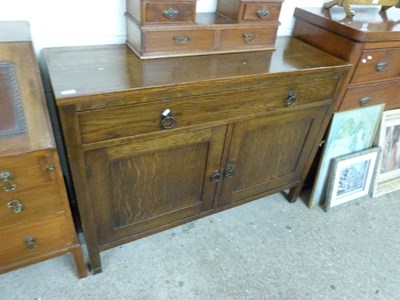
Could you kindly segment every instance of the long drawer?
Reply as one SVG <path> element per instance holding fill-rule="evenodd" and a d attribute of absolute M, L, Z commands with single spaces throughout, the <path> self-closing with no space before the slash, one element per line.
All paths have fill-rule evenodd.
<path fill-rule="evenodd" d="M 0 227 L 3 227 L 29 221 L 57 213 L 62 212 L 64 208 L 62 201 L 63 197 L 60 193 L 60 187 L 56 184 L 50 183 L 52 184 L 43 185 L 28 191 L 17 192 L 10 195 L 6 194 L 0 197 Z"/>
<path fill-rule="evenodd" d="M 277 86 L 268 86 L 256 89 L 225 92 L 210 96 L 206 95 L 180 99 L 160 101 L 82 112 L 78 114 L 82 143 L 85 144 L 123 137 L 163 131 L 161 112 L 169 109 L 174 116 L 175 122 L 175 128 L 179 128 L 213 122 L 223 119 L 242 118 L 249 114 L 260 114 L 268 112 L 289 109 L 321 101 L 331 100 L 335 91 L 337 82 L 337 78 L 329 78 L 316 81 L 307 81 Z"/>
<path fill-rule="evenodd" d="M 400 77 L 400 65 L 399 61 L 400 53 L 400 48 L 389 48 L 385 49 L 377 49 L 367 50 L 363 51 L 362 55 L 354 73 L 351 84 L 354 84 L 370 82 L 382 80 L 395 79 Z"/>
<path fill-rule="evenodd" d="M 63 213 L 53 217 L 36 222 L 30 222 L 22 224 L 18 226 L 1 228 L 0 231 L 0 268 L 13 261 L 19 261 L 30 258 L 36 257 L 56 251 L 63 248 L 67 245 L 72 243 L 75 239 L 74 233 L 69 223 L 66 215 Z"/>
<path fill-rule="evenodd" d="M 375 83 L 357 86 L 352 86 L 348 87 L 347 91 L 341 104 L 340 109 L 341 110 L 353 109 L 370 105 L 385 104 L 385 110 L 397 109 L 400 108 L 400 79 L 396 80 L 388 81 L 387 82 Z"/>

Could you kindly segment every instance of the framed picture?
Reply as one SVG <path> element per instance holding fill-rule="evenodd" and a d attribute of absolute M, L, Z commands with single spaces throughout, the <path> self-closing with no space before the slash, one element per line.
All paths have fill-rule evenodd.
<path fill-rule="evenodd" d="M 369 194 L 375 177 L 377 162 L 380 156 L 381 148 L 379 147 L 375 147 L 373 148 L 338 157 L 333 159 L 331 166 L 327 189 L 327 194 L 324 207 L 326 211 L 333 207 L 361 197 Z"/>
<path fill-rule="evenodd" d="M 382 148 L 382 156 L 373 192 L 373 197 L 377 197 L 396 190 L 400 190 L 400 109 L 394 110 L 384 112 L 381 123 L 379 134 L 377 135 L 376 144 Z"/>
<path fill-rule="evenodd" d="M 368 149 L 372 146 L 381 120 L 384 105 L 376 105 L 358 109 L 335 113 L 332 119 L 328 135 L 325 142 L 323 151 L 316 177 L 309 201 L 308 206 L 311 208 L 321 205 L 325 199 L 326 195 L 327 182 L 331 160 L 336 157 Z"/>

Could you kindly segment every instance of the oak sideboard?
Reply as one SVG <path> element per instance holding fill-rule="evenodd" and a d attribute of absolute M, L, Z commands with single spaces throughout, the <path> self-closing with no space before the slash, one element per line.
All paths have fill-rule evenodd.
<path fill-rule="evenodd" d="M 291 37 L 278 37 L 275 50 L 187 57 L 141 60 L 125 45 L 116 45 L 50 48 L 44 50 L 44 57 L 60 119 L 93 273 L 102 272 L 100 252 L 107 249 L 186 222 L 274 193 L 288 190 L 287 197 L 292 203 L 297 198 L 337 102 L 337 97 L 350 66 L 341 60 Z"/>

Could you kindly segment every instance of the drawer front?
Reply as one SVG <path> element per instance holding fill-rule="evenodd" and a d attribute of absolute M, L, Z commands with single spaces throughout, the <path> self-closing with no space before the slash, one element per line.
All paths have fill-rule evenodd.
<path fill-rule="evenodd" d="M 61 249 L 74 242 L 75 238 L 74 234 L 65 214 L 61 214 L 57 216 L 36 222 L 30 222 L 17 226 L 4 228 L 0 229 L 0 267 L 2 267 L 9 263 L 17 262 L 22 260 L 40 256 L 55 250 Z"/>
<path fill-rule="evenodd" d="M 41 151 L 37 152 L 32 152 L 25 155 L 4 157 L 0 158 L 0 196 L 20 191 L 26 188 L 30 188 L 54 180 L 56 176 L 54 170 L 55 166 L 53 162 L 54 160 L 52 151 Z"/>
<path fill-rule="evenodd" d="M 385 104 L 385 110 L 389 110 L 396 109 L 400 108 L 400 79 L 386 82 L 356 86 L 349 87 L 346 92 L 345 96 L 340 106 L 340 110 L 346 110 L 358 108 L 373 105 L 381 104 Z"/>
<path fill-rule="evenodd" d="M 144 11 L 146 15 L 143 21 L 145 23 L 180 23 L 195 22 L 195 9 L 196 1 L 180 1 L 160 2 L 154 1 L 156 2 L 146 2 Z"/>
<path fill-rule="evenodd" d="M 275 20 L 276 22 L 279 18 L 281 8 L 282 4 L 279 2 L 276 3 L 272 2 L 261 3 L 259 2 L 255 2 L 253 3 L 245 3 L 244 6 L 242 21 L 270 21 Z"/>
<path fill-rule="evenodd" d="M 356 70 L 352 79 L 351 83 L 360 83 L 377 81 L 381 80 L 394 79 L 400 76 L 400 64 L 399 60 L 400 54 L 400 48 L 391 48 L 393 49 L 388 49 L 368 50 L 364 51 L 358 64 Z"/>
<path fill-rule="evenodd" d="M 240 48 L 240 49 L 256 47 L 265 47 L 265 49 L 269 48 L 271 49 L 275 47 L 275 43 L 277 30 L 277 26 L 273 25 L 266 26 L 260 27 L 255 27 L 236 29 L 225 29 L 221 31 L 221 35 L 220 46 L 221 49 L 229 49 Z"/>
<path fill-rule="evenodd" d="M 64 210 L 63 203 L 62 204 L 63 195 L 60 195 L 59 187 L 56 183 L 39 187 L 29 191 L 21 192 L 17 192 L 12 195 L 4 195 L 0 197 L 0 227 L 2 227 L 28 221 L 61 212 Z"/>
<path fill-rule="evenodd" d="M 133 105 L 78 113 L 82 142 L 84 144 L 130 136 L 163 131 L 165 125 L 173 129 L 213 122 L 223 123 L 228 119 L 245 117 L 277 110 L 286 110 L 308 104 L 326 100 L 331 100 L 336 89 L 337 78 L 330 78 L 285 85 L 270 86 L 255 89 L 234 91 L 210 95 L 204 95 L 176 100 L 169 100 Z M 168 109 L 172 112 L 174 121 L 172 126 L 171 118 L 167 119 L 160 114 Z"/>
<path fill-rule="evenodd" d="M 144 40 L 143 47 L 146 53 L 167 53 L 169 52 L 174 53 L 195 51 L 212 49 L 214 45 L 215 30 L 169 30 L 167 31 L 145 31 L 143 38 Z"/>

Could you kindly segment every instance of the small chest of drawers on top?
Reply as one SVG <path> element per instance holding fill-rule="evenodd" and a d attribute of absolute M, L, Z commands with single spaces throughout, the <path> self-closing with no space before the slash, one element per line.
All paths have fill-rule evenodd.
<path fill-rule="evenodd" d="M 280 11 L 283 0 L 219 0 L 216 13 L 196 13 L 196 0 L 175 1 L 161 0 L 127 0 L 127 12 L 126 16 L 127 28 L 127 44 L 141 59 L 174 56 L 187 56 L 203 54 L 253 51 L 269 49 L 274 49 L 279 22 Z"/>
<path fill-rule="evenodd" d="M 338 93 L 349 66 L 336 58 L 295 39 L 278 37 L 276 51 L 266 51 L 146 60 L 140 60 L 124 45 L 44 49 L 44 55 L 60 117 L 93 272 L 101 272 L 100 252 L 147 235 L 286 189 L 290 189 L 289 200 L 295 202 L 330 118 Z"/>
<path fill-rule="evenodd" d="M 0 22 L 0 184 L 0 273 L 8 271 L 57 256 L 69 253 L 73 256 L 79 278 L 86 276 L 86 266 L 84 262 L 81 247 L 78 242 L 71 214 L 62 172 L 53 137 L 43 93 L 41 79 L 34 51 L 30 40 L 28 23 L 23 22 Z"/>
<path fill-rule="evenodd" d="M 400 17 L 400 9 L 392 8 L 382 12 L 379 7 L 360 7 L 356 9 L 356 14 L 352 19 L 347 18 L 344 9 L 335 7 L 329 10 L 322 8 L 296 8 L 294 15 L 296 19 L 294 31 L 294 36 L 310 44 L 349 62 L 353 64 L 346 81 L 345 87 L 340 97 L 340 105 L 339 110 L 346 110 L 379 104 L 385 104 L 385 110 L 400 109 L 400 27 L 399 23 Z"/>

